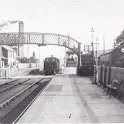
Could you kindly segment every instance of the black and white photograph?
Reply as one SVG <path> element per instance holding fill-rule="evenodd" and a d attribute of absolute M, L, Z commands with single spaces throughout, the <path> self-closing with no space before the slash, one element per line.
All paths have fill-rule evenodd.
<path fill-rule="evenodd" d="M 0 124 L 72 124 L 95 123 L 124 123 L 124 0 L 0 0 Z"/>

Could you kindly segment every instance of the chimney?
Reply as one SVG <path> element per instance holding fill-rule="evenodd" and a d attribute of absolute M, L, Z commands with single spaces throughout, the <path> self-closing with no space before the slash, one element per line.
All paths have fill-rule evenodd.
<path fill-rule="evenodd" d="M 23 21 L 19 21 L 19 33 L 24 33 L 24 25 Z"/>

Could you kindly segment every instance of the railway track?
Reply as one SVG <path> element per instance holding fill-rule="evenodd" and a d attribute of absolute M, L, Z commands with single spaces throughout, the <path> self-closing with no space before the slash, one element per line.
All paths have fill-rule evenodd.
<path fill-rule="evenodd" d="M 0 88 L 0 94 L 15 87 L 20 85 L 21 84 L 22 84 L 30 80 L 31 79 L 27 79 L 23 81 L 19 81 L 19 79 L 15 81 L 18 81 L 16 82 L 14 81 L 9 83 L 8 85 L 8 83 L 4 85 L 3 84 Z M 11 83 L 15 82 L 14 83 L 14 84 Z"/>
<path fill-rule="evenodd" d="M 9 85 L 10 85 L 19 80 L 20 79 L 15 79 L 17 80 L 8 81 L 10 82 L 5 82 L 5 83 L 0 85 L 0 90 L 4 89 L 5 88 Z"/>
<path fill-rule="evenodd" d="M 16 123 L 16 122 L 18 119 L 26 109 L 32 102 L 32 100 L 36 98 L 36 97 L 47 85 L 51 79 L 52 78 L 45 78 L 47 79 L 41 78 L 43 79 L 26 79 L 22 81 L 20 80 L 14 81 L 16 82 L 10 85 L 6 85 L 8 86 L 0 90 L 0 123 Z"/>

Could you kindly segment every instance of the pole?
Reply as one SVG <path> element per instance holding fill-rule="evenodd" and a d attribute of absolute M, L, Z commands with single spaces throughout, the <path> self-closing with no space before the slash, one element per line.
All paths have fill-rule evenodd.
<path fill-rule="evenodd" d="M 93 33 L 95 32 L 92 26 L 91 32 L 92 34 L 91 35 L 92 41 L 91 46 L 92 44 L 92 53 L 93 59 L 92 60 L 94 64 L 94 40 L 93 42 L 94 38 L 93 40 L 94 36 Z"/>
<path fill-rule="evenodd" d="M 93 66 L 94 64 L 94 58 L 95 60 L 94 55 L 94 38 L 93 40 L 94 36 L 93 33 L 95 32 L 92 26 L 91 32 L 92 34 L 91 35 L 92 41 L 91 45 L 92 43 L 92 56 Z M 92 84 L 96 84 L 96 69 L 94 65 L 94 71 L 93 69 L 94 74 L 93 75 L 93 79 Z"/>
<path fill-rule="evenodd" d="M 93 34 L 91 35 L 92 39 L 92 47 L 93 57 L 94 59 L 94 45 L 93 38 Z"/>
<path fill-rule="evenodd" d="M 64 62 L 64 67 L 66 67 L 66 46 L 65 48 L 65 55 L 64 59 L 65 57 Z"/>
<path fill-rule="evenodd" d="M 19 58 L 19 43 L 20 37 L 18 33 L 18 35 L 18 60 Z"/>
<path fill-rule="evenodd" d="M 40 61 L 40 45 L 39 47 L 39 63 Z"/>
<path fill-rule="evenodd" d="M 19 49 L 20 37 L 20 20 L 19 22 L 19 28 L 18 41 L 18 60 L 19 58 Z"/>
<path fill-rule="evenodd" d="M 29 60 L 29 68 L 31 68 L 31 65 L 30 56 L 29 52 L 30 53 L 29 49 L 30 47 L 30 33 L 29 36 L 29 44 L 28 48 Z"/>
<path fill-rule="evenodd" d="M 39 58 L 38 65 L 40 68 L 40 46 L 38 47 L 39 49 Z"/>
<path fill-rule="evenodd" d="M 19 61 L 20 55 L 19 50 L 20 38 L 20 28 L 19 31 L 18 38 L 17 51 L 17 58 L 18 62 L 17 67 L 19 72 Z"/>
<path fill-rule="evenodd" d="M 97 51 L 99 43 L 95 43 L 96 49 L 96 85 L 98 82 L 98 58 Z M 97 40 L 98 42 L 98 39 Z"/>
<path fill-rule="evenodd" d="M 78 63 L 77 70 L 77 74 L 81 75 L 80 74 L 81 59 L 81 43 L 78 43 Z"/>
<path fill-rule="evenodd" d="M 103 54 L 105 54 L 105 36 L 103 34 Z"/>

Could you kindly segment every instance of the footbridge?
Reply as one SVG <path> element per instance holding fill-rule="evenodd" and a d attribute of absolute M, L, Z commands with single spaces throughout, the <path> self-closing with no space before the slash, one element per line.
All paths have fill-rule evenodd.
<path fill-rule="evenodd" d="M 81 43 L 76 40 L 73 38 L 69 36 L 61 34 L 47 33 L 36 33 L 30 32 L 20 33 L 16 33 L 13 32 L 9 33 L 0 33 L 0 45 L 18 46 L 20 45 L 27 44 L 37 44 L 39 46 L 51 45 L 55 45 L 62 46 L 68 48 L 74 52 L 76 55 L 77 53 L 78 59 L 78 69 L 81 64 Z"/>

